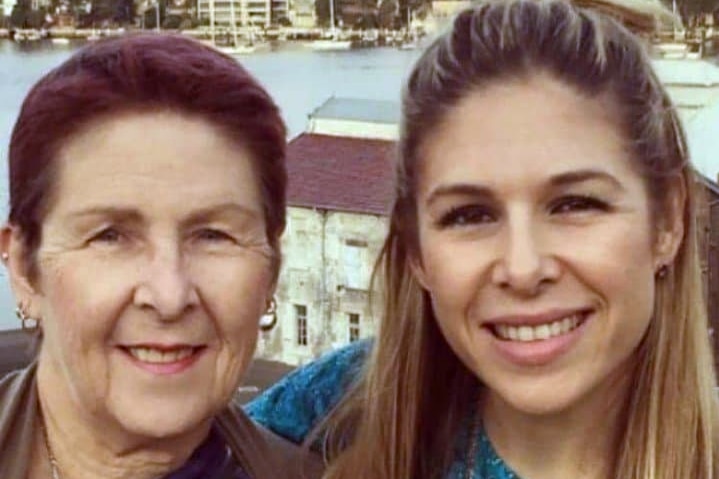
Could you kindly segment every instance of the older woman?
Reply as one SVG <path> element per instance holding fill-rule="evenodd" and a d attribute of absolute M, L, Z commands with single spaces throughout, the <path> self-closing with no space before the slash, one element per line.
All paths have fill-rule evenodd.
<path fill-rule="evenodd" d="M 101 42 L 81 51 L 40 80 L 26 97 L 12 135 L 10 147 L 10 214 L 0 242 L 23 326 L 39 325 L 41 341 L 36 363 L 0 382 L 0 477 L 40 479 L 121 478 L 291 478 L 293 470 L 285 469 L 286 454 L 279 455 L 247 418 L 229 404 L 252 357 L 261 316 L 270 305 L 280 263 L 279 240 L 285 221 L 284 125 L 273 101 L 251 76 L 232 59 L 189 39 L 169 36 L 137 36 Z"/>
<path fill-rule="evenodd" d="M 325 432 L 334 463 L 325 477 L 389 479 L 469 478 L 716 479 L 719 475 L 719 434 L 716 386 L 697 257 L 692 170 L 677 113 L 652 68 L 643 43 L 620 22 L 637 27 L 653 26 L 651 15 L 606 1 L 504 0 L 481 3 L 457 15 L 451 29 L 426 50 L 411 73 L 404 92 L 396 196 L 383 255 L 384 319 L 368 360 L 366 344 L 342 351 L 296 373 L 249 408 L 254 416 L 288 437 L 299 440 L 343 397 Z"/>

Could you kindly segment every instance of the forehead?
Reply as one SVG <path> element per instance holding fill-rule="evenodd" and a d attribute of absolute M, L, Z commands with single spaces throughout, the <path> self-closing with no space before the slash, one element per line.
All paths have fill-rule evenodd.
<path fill-rule="evenodd" d="M 544 75 L 539 75 L 528 80 L 517 80 L 502 84 L 492 84 L 473 91 L 447 112 L 438 126 L 433 129 L 420 146 L 419 153 L 422 163 L 419 182 L 420 191 L 439 181 L 481 182 L 489 186 L 522 180 L 535 182 L 548 177 L 573 171 L 600 168 L 613 175 L 635 174 L 629 160 L 628 146 L 614 101 L 607 94 L 592 98 L 578 94 L 572 87 Z"/>
<path fill-rule="evenodd" d="M 115 206 L 141 206 L 147 209 L 157 206 L 173 206 L 177 208 L 204 207 L 213 202 L 235 202 L 258 210 L 259 194 L 251 154 L 237 141 L 233 141 L 206 120 L 169 112 L 125 113 L 119 116 L 95 120 L 68 139 L 60 150 L 58 156 L 53 208 L 80 208 L 111 204 Z"/>

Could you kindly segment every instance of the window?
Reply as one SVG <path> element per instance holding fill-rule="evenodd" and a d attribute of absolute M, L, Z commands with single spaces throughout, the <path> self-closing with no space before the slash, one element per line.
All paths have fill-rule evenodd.
<path fill-rule="evenodd" d="M 369 276 L 368 274 L 369 266 L 366 261 L 367 251 L 367 243 L 363 241 L 353 240 L 346 240 L 343 250 L 343 262 L 345 274 L 345 287 L 352 289 L 368 289 Z"/>
<path fill-rule="evenodd" d="M 296 325 L 296 335 L 297 345 L 302 346 L 308 346 L 307 314 L 307 307 L 304 305 L 299 305 L 295 304 L 294 307 L 295 311 Z"/>
<path fill-rule="evenodd" d="M 354 342 L 360 340 L 360 315 L 355 313 L 348 313 L 349 329 L 349 342 Z"/>

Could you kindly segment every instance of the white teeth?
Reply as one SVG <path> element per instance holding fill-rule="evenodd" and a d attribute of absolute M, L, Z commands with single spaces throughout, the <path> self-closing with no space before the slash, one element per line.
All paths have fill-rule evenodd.
<path fill-rule="evenodd" d="M 563 330 L 562 325 L 560 322 L 554 322 L 550 324 L 550 336 L 555 336 L 561 334 L 562 330 Z"/>
<path fill-rule="evenodd" d="M 162 351 L 157 349 L 144 347 L 131 347 L 127 349 L 131 355 L 142 362 L 160 364 L 173 363 L 184 359 L 192 355 L 194 350 L 192 347 L 188 347 L 169 351 Z"/>
<path fill-rule="evenodd" d="M 543 325 L 538 326 L 540 327 L 535 328 L 535 338 L 540 340 L 549 339 L 551 336 L 551 331 L 549 325 L 545 324 Z"/>
<path fill-rule="evenodd" d="M 532 327 L 528 326 L 520 326 L 518 329 L 519 334 L 518 335 L 518 339 L 521 341 L 530 341 L 534 339 L 534 331 Z"/>
<path fill-rule="evenodd" d="M 534 326 L 523 325 L 519 326 L 513 326 L 504 324 L 496 325 L 494 330 L 501 339 L 514 341 L 527 342 L 547 339 L 568 333 L 577 327 L 581 321 L 581 317 L 578 313 L 553 322 Z"/>

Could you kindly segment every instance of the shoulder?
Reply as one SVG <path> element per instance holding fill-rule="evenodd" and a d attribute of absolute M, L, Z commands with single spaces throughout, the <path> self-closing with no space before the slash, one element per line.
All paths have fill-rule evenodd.
<path fill-rule="evenodd" d="M 0 477 L 26 477 L 28 465 L 30 460 L 29 453 L 35 421 L 37 398 L 37 389 L 35 385 L 35 363 L 25 369 L 9 373 L 0 380 Z"/>
<path fill-rule="evenodd" d="M 292 372 L 258 397 L 245 406 L 245 410 L 251 418 L 277 434 L 296 443 L 301 443 L 316 424 L 325 418 L 359 376 L 372 345 L 371 341 L 361 341 L 329 353 L 314 361 Z"/>
<path fill-rule="evenodd" d="M 34 391 L 35 376 L 36 370 L 36 364 L 34 363 L 23 369 L 13 371 L 0 378 L 0 406 L 4 409 L 27 399 L 28 395 Z"/>
<path fill-rule="evenodd" d="M 251 421 L 242 410 L 236 398 L 215 418 L 215 426 L 237 460 L 240 467 L 251 477 L 255 479 L 268 479 L 276 477 L 277 470 L 288 471 L 284 477 L 307 479 L 318 478 L 322 475 L 324 464 L 320 456 L 272 433 L 268 430 Z"/>

